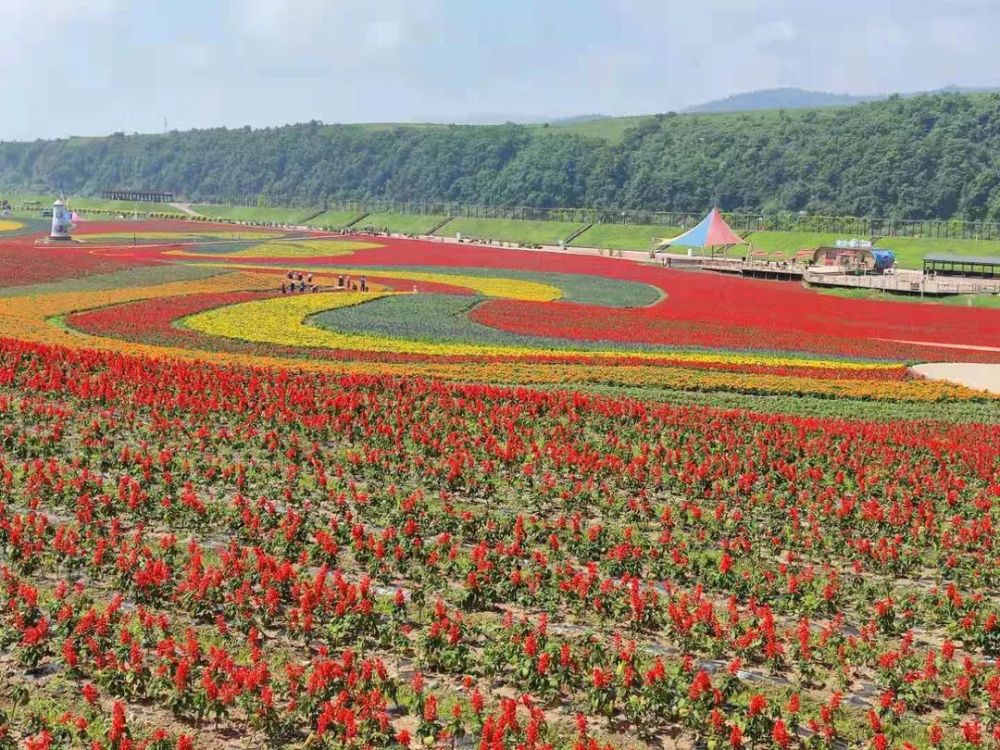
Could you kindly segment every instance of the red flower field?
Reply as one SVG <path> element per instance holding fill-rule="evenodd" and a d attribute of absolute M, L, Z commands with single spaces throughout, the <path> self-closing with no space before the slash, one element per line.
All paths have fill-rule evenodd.
<path fill-rule="evenodd" d="M 359 251 L 350 256 L 309 259 L 309 266 L 410 266 L 452 268 L 514 269 L 524 271 L 581 274 L 646 283 L 662 289 L 666 297 L 650 308 L 619 310 L 575 305 L 563 314 L 553 314 L 552 308 L 533 303 L 499 300 L 479 308 L 475 321 L 517 333 L 539 336 L 719 348 L 769 350 L 918 361 L 967 361 L 1000 362 L 1000 336 L 1000 310 L 954 306 L 854 300 L 816 293 L 796 283 L 751 280 L 721 274 L 695 273 L 605 258 L 404 239 L 366 238 L 384 247 Z M 145 262 L 164 257 L 162 248 L 136 249 L 134 257 Z"/>
<path fill-rule="evenodd" d="M 929 344 L 1000 348 L 1000 311 L 935 305 L 913 305 L 845 299 L 816 293 L 793 283 L 764 281 L 667 269 L 603 258 L 539 253 L 510 249 L 496 250 L 399 239 L 384 249 L 359 252 L 350 263 L 377 265 L 421 265 L 525 269 L 565 273 L 584 273 L 652 284 L 663 290 L 667 298 L 650 308 L 638 310 L 574 309 L 563 316 L 553 315 L 528 302 L 497 301 L 483 307 L 475 318 L 478 322 L 525 334 L 600 340 L 639 340 L 655 343 L 702 345 L 712 347 L 753 348 L 920 360 L 955 359 L 956 352 Z M 1000 362 L 1000 353 L 962 348 L 960 359 Z M 920 346 L 900 344 L 904 341 L 927 342 Z"/>
<path fill-rule="evenodd" d="M 1000 412 L 989 395 L 916 378 L 898 360 L 960 356 L 992 361 L 1000 344 L 1000 312 L 826 297 L 793 284 L 758 282 L 598 258 L 379 238 L 382 247 L 334 257 L 295 259 L 297 270 L 367 269 L 374 293 L 281 294 L 289 260 L 219 255 L 188 241 L 148 247 L 38 246 L 29 237 L 3 245 L 11 258 L 38 267 L 0 282 L 26 285 L 0 302 L 0 749 L 179 750 L 228 747 L 420 748 L 501 750 L 971 748 L 1000 746 Z M 374 317 L 367 299 L 408 300 L 409 273 L 420 274 L 422 297 L 464 312 L 471 298 L 471 322 L 540 339 L 610 342 L 594 353 L 453 346 L 399 349 L 400 337 L 310 327 L 307 318 L 339 309 Z M 619 280 L 652 284 L 666 296 L 647 308 L 551 301 L 559 274 L 589 275 L 592 302 Z M 250 309 L 232 331 L 186 328 L 188 317 Z M 409 331 L 466 331 L 452 321 L 398 320 Z M 190 224 L 125 224 L 137 232 L 188 231 Z M 625 340 L 675 347 L 652 352 L 612 349 Z M 152 265 L 130 285 L 127 271 L 95 282 L 93 274 Z M 641 379 L 680 373 L 655 392 Z M 250 336 L 277 321 L 277 340 Z M 806 353 L 802 359 L 767 357 L 770 351 Z"/>

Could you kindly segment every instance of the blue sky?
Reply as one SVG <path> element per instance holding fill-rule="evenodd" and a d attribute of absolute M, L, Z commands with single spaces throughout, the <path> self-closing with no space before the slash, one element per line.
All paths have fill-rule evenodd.
<path fill-rule="evenodd" d="M 625 114 L 669 111 L 741 91 L 781 86 L 854 93 L 924 90 L 949 85 L 1000 85 L 1000 0 L 694 0 L 143 0 L 0 0 L 0 140 L 131 132 L 160 132 L 165 118 L 171 129 L 281 125 L 289 122 L 466 121 L 495 116 L 548 118 L 588 113 Z"/>

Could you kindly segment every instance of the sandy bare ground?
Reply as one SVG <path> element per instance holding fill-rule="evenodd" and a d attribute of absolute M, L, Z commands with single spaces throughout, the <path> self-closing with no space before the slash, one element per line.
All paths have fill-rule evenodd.
<path fill-rule="evenodd" d="M 946 380 L 975 389 L 984 390 L 1000 395 L 1000 364 L 952 363 L 927 363 L 911 367 L 915 373 L 934 380 Z"/>

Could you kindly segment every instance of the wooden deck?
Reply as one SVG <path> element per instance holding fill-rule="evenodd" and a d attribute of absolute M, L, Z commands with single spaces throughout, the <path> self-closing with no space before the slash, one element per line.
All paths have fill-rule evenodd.
<path fill-rule="evenodd" d="M 766 279 L 793 280 L 801 279 L 807 270 L 807 266 L 781 262 L 753 261 L 747 261 L 739 259 L 701 259 L 700 267 L 704 269 L 718 272 L 738 274 L 743 276 Z"/>
<path fill-rule="evenodd" d="M 1000 294 L 1000 279 L 987 279 L 933 275 L 926 275 L 919 271 L 899 270 L 884 274 L 859 275 L 847 273 L 836 267 L 809 266 L 785 262 L 752 261 L 736 258 L 670 257 L 670 264 L 675 267 L 695 267 L 710 271 L 764 279 L 801 280 L 816 286 L 880 290 L 893 293 L 934 296 L 984 294 Z"/>
<path fill-rule="evenodd" d="M 811 285 L 849 288 L 870 289 L 896 293 L 933 296 L 979 294 L 1000 294 L 1000 279 L 983 279 L 947 276 L 926 276 L 918 271 L 899 271 L 889 274 L 860 276 L 829 270 L 812 268 L 805 272 L 803 279 Z"/>

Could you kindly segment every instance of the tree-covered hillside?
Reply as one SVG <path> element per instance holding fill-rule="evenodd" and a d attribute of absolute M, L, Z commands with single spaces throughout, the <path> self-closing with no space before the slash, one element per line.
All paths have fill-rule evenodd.
<path fill-rule="evenodd" d="M 497 126 L 382 126 L 305 124 L 263 129 L 216 129 L 153 135 L 0 143 L 0 188 L 11 190 L 61 189 L 76 194 L 92 194 L 114 186 L 172 191 L 194 200 L 220 200 L 263 194 L 273 201 L 321 202 L 325 198 L 449 201 L 490 205 L 580 206 L 699 211 L 716 202 L 726 210 L 785 210 L 907 218 L 1000 219 L 1000 95 L 941 94 L 868 103 L 842 109 L 701 115 L 662 115 L 639 120 L 617 142 L 555 127 Z"/>

